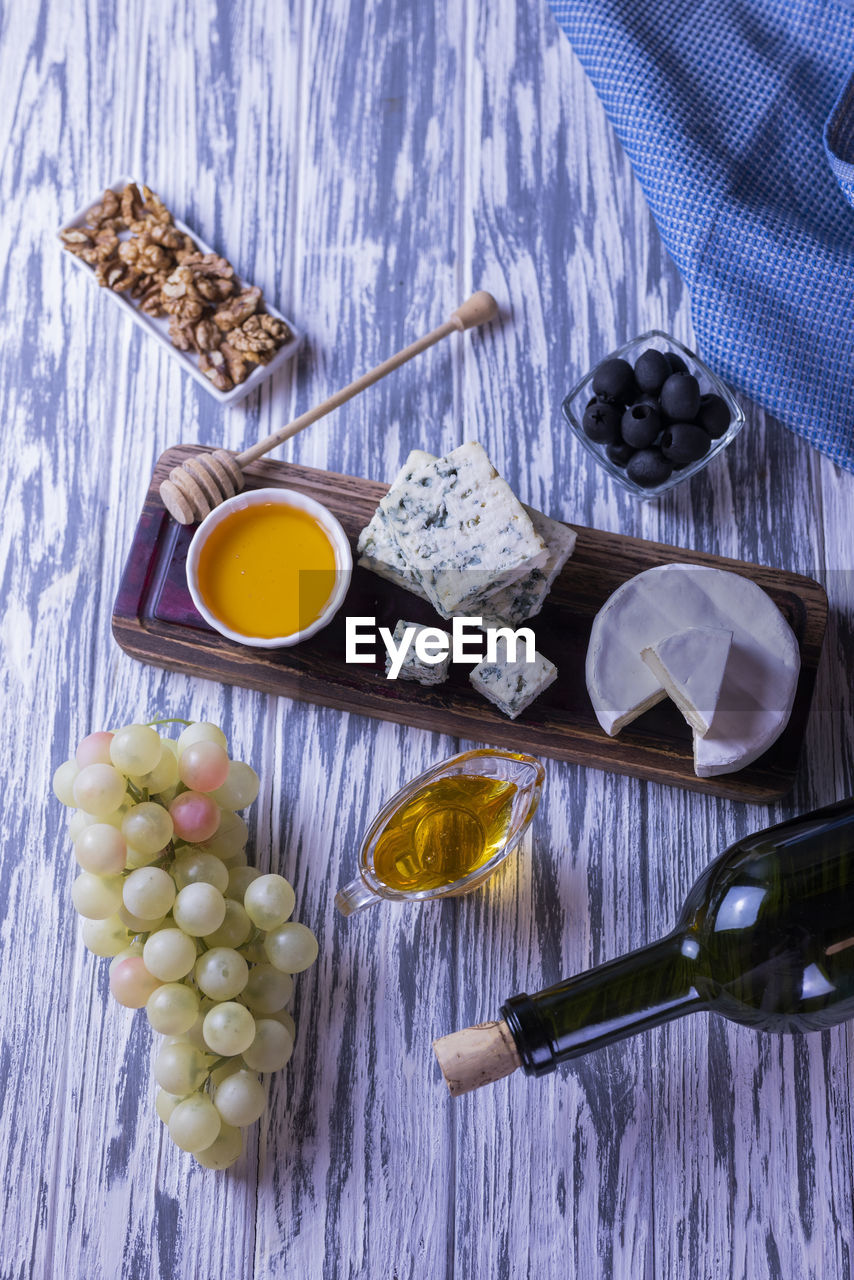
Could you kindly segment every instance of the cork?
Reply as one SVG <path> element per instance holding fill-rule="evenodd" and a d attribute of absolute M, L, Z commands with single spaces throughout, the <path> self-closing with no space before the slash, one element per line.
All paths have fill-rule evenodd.
<path fill-rule="evenodd" d="M 521 1065 L 521 1060 L 506 1022 L 502 1020 L 475 1025 L 435 1040 L 433 1046 L 439 1065 L 452 1096 L 456 1097 L 509 1075 Z"/>

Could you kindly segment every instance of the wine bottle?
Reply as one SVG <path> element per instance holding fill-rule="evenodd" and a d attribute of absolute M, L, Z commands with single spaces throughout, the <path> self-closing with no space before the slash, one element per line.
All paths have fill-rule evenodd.
<path fill-rule="evenodd" d="M 735 843 L 712 862 L 690 891 L 673 932 L 661 940 L 532 995 L 520 994 L 508 999 L 501 1009 L 502 1021 L 482 1024 L 439 1039 L 433 1045 L 452 1094 L 464 1092 L 521 1068 L 529 1075 L 545 1075 L 562 1062 L 693 1011 L 707 1010 L 758 1030 L 783 1033 L 822 1030 L 854 1016 L 854 798 L 774 826 Z"/>

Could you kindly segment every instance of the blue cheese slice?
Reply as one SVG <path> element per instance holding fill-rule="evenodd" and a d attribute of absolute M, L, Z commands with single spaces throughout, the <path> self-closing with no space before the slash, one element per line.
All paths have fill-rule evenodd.
<path fill-rule="evenodd" d="M 577 539 L 576 533 L 566 525 L 526 505 L 526 510 L 536 532 L 546 545 L 548 556 L 544 566 L 532 570 L 512 585 L 486 596 L 481 602 L 480 610 L 484 626 L 508 625 L 516 628 L 526 620 L 539 614 L 557 577 L 574 550 Z"/>
<path fill-rule="evenodd" d="M 549 554 L 525 509 L 493 467 L 481 445 L 471 442 L 434 461 L 425 464 L 383 498 L 380 507 L 404 561 L 436 609 L 445 615 L 467 609 L 484 594 L 510 585 L 532 569 L 545 567 Z"/>
<path fill-rule="evenodd" d="M 411 637 L 409 646 L 396 678 L 403 680 L 415 681 L 426 686 L 438 685 L 445 682 L 448 677 L 451 658 L 451 639 L 448 633 L 437 628 L 425 626 L 404 620 L 399 620 L 394 628 L 393 638 L 395 645 L 399 648 L 407 628 L 415 632 Z M 435 641 L 445 635 L 448 641 L 448 651 L 439 661 L 431 664 L 424 661 L 418 655 L 416 648 L 418 636 L 428 631 Z M 387 677 L 392 665 L 391 656 L 387 654 L 385 663 Z"/>
<path fill-rule="evenodd" d="M 732 645 L 733 631 L 714 627 L 690 627 L 641 650 L 642 658 L 691 726 L 700 737 L 705 737 L 710 730 L 719 701 L 726 668 Z"/>
<path fill-rule="evenodd" d="M 362 530 L 357 544 L 358 564 L 370 570 L 380 577 L 427 600 L 426 594 L 411 571 L 388 526 L 384 512 L 379 506 L 368 525 Z M 411 479 L 412 475 L 426 463 L 434 460 L 434 455 L 417 449 L 410 452 L 403 467 L 392 482 L 388 493 L 393 492 L 401 485 Z"/>
<path fill-rule="evenodd" d="M 485 660 L 472 670 L 469 678 L 473 687 L 494 704 L 511 719 L 515 719 L 547 688 L 557 679 L 557 666 L 535 651 L 534 661 L 529 663 L 523 659 L 511 662 L 507 660 L 507 648 L 505 638 L 499 635 L 496 644 L 496 662 L 490 662 Z"/>

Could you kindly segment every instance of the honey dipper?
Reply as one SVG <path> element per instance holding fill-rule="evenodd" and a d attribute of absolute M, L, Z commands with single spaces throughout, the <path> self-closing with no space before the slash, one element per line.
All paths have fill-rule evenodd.
<path fill-rule="evenodd" d="M 160 487 L 160 495 L 170 514 L 181 524 L 190 524 L 207 516 L 213 508 L 242 489 L 244 484 L 243 468 L 369 387 L 414 357 L 452 333 L 479 326 L 493 319 L 498 311 L 496 300 L 487 292 L 479 290 L 457 308 L 445 322 L 392 356 L 321 403 L 251 447 L 237 454 L 221 449 L 189 458 L 172 470 Z"/>

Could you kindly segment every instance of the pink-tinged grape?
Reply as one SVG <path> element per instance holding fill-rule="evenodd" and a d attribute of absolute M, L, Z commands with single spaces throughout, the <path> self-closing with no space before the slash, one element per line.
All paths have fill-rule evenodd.
<path fill-rule="evenodd" d="M 104 920 L 84 919 L 82 923 L 82 936 L 85 945 L 90 952 L 101 957 L 113 957 L 126 948 L 131 940 L 130 934 L 117 915 Z"/>
<path fill-rule="evenodd" d="M 221 1118 L 207 1094 L 202 1092 L 192 1094 L 177 1104 L 170 1115 L 167 1127 L 174 1142 L 183 1150 L 194 1153 L 209 1147 L 215 1140 L 221 1130 Z"/>
<path fill-rule="evenodd" d="M 241 993 L 246 985 L 250 973 L 246 960 L 235 949 L 224 947 L 215 947 L 203 953 L 197 960 L 194 972 L 195 984 L 208 997 L 217 1001 L 229 1001 Z"/>
<path fill-rule="evenodd" d="M 255 1123 L 264 1112 L 266 1105 L 266 1092 L 260 1080 L 251 1072 L 239 1070 L 222 1081 L 216 1089 L 213 1101 L 217 1110 L 225 1122 L 236 1127 L 244 1127 Z"/>
<path fill-rule="evenodd" d="M 182 1099 L 180 1095 L 176 1095 L 169 1093 L 164 1090 L 158 1090 L 155 1100 L 155 1109 L 158 1116 L 164 1124 L 167 1124 L 170 1117 L 175 1107 Z"/>
<path fill-rule="evenodd" d="M 152 919 L 136 916 L 123 904 L 118 911 L 118 916 L 129 931 L 134 934 L 150 933 L 156 931 L 165 923 L 166 917 L 164 916 Z"/>
<path fill-rule="evenodd" d="M 161 753 L 159 761 L 150 772 L 138 778 L 138 785 L 148 790 L 150 794 L 158 794 L 175 787 L 179 780 L 178 765 L 175 743 L 169 739 L 163 739 L 161 743 Z"/>
<path fill-rule="evenodd" d="M 110 991 L 119 1004 L 132 1009 L 142 1008 L 161 983 L 147 969 L 141 956 L 134 956 L 122 960 L 110 973 Z"/>
<path fill-rule="evenodd" d="M 150 996 L 146 1003 L 146 1010 L 149 1023 L 156 1032 L 165 1035 L 182 1035 L 190 1031 L 199 1016 L 199 998 L 195 991 L 184 983 L 171 982 L 159 986 Z"/>
<path fill-rule="evenodd" d="M 137 777 L 151 772 L 159 762 L 162 749 L 159 735 L 153 728 L 135 723 L 118 730 L 113 736 L 110 746 L 110 757 L 114 766 L 127 776 Z"/>
<path fill-rule="evenodd" d="M 200 1088 L 205 1079 L 207 1064 L 206 1056 L 198 1049 L 186 1042 L 170 1042 L 162 1046 L 154 1062 L 154 1074 L 157 1084 L 168 1093 L 184 1096 Z"/>
<path fill-rule="evenodd" d="M 229 870 L 228 886 L 226 891 L 228 896 L 242 903 L 249 884 L 260 877 L 261 873 L 257 868 L 243 865 Z"/>
<path fill-rule="evenodd" d="M 125 907 L 134 915 L 143 919 L 162 919 L 171 908 L 176 896 L 175 882 L 165 870 L 155 867 L 147 867 L 132 871 L 123 882 L 123 899 Z"/>
<path fill-rule="evenodd" d="M 126 797 L 125 781 L 121 774 L 111 765 L 95 763 L 80 770 L 73 781 L 73 795 L 75 804 L 98 818 L 110 814 L 121 806 Z"/>
<path fill-rule="evenodd" d="M 285 878 L 276 874 L 266 874 L 254 879 L 245 890 L 243 905 L 253 923 L 259 928 L 265 931 L 273 929 L 284 923 L 291 916 L 295 903 L 295 896 L 293 888 Z"/>
<path fill-rule="evenodd" d="M 197 953 L 194 940 L 179 928 L 164 928 L 151 935 L 145 943 L 143 957 L 148 971 L 164 982 L 175 982 L 185 977 L 194 967 Z"/>
<path fill-rule="evenodd" d="M 194 849 L 177 858 L 172 869 L 172 873 L 179 890 L 192 883 L 210 883 L 223 894 L 228 886 L 228 871 L 220 860 L 212 854 Z"/>
<path fill-rule="evenodd" d="M 212 792 L 226 781 L 229 771 L 229 757 L 224 748 L 215 742 L 203 741 L 189 745 L 182 753 L 179 764 L 179 778 L 189 788 L 203 793 Z"/>
<path fill-rule="evenodd" d="M 231 761 L 225 782 L 212 793 L 214 800 L 225 809 L 234 810 L 242 809 L 253 803 L 259 792 L 259 779 L 257 773 L 248 765 L 239 761 Z"/>
<path fill-rule="evenodd" d="M 80 915 L 93 920 L 105 920 L 117 914 L 122 904 L 122 880 L 120 876 L 104 877 L 84 871 L 74 881 L 71 891 L 71 898 L 75 909 Z"/>
<path fill-rule="evenodd" d="M 81 741 L 77 748 L 75 757 L 78 767 L 82 769 L 88 765 L 96 763 L 111 764 L 110 745 L 114 734 L 108 731 L 98 731 L 90 734 Z"/>
<path fill-rule="evenodd" d="M 243 1139 L 240 1129 L 222 1122 L 218 1136 L 211 1145 L 204 1149 L 193 1153 L 196 1161 L 203 1167 L 207 1169 L 220 1171 L 226 1169 L 235 1163 L 242 1153 L 243 1147 Z"/>
<path fill-rule="evenodd" d="M 225 947 L 236 948 L 242 946 L 251 934 L 253 926 L 242 905 L 233 899 L 225 898 L 225 916 L 222 923 L 218 929 L 207 935 L 203 935 L 203 939 L 208 947 Z"/>
<path fill-rule="evenodd" d="M 218 806 L 210 796 L 196 791 L 187 791 L 177 796 L 170 804 L 169 810 L 177 837 L 189 843 L 196 843 L 207 840 L 216 832 L 220 819 L 220 811 Z"/>
<path fill-rule="evenodd" d="M 287 1009 L 283 1009 L 265 1016 L 269 1019 L 277 1021 L 287 1029 L 290 1035 L 292 1040 L 295 1040 L 296 1030 L 293 1017 Z"/>
<path fill-rule="evenodd" d="M 250 1012 L 242 1005 L 231 1001 L 215 1005 L 206 1015 L 203 1024 L 204 1040 L 209 1049 L 221 1056 L 234 1056 L 242 1053 L 253 1043 L 256 1033 L 255 1020 Z"/>
<path fill-rule="evenodd" d="M 248 980 L 242 991 L 242 1000 L 253 1013 L 265 1016 L 277 1012 L 287 1004 L 293 994 L 293 979 L 291 975 L 280 971 L 269 964 L 258 964 L 253 967 L 249 974 Z"/>
<path fill-rule="evenodd" d="M 187 726 L 181 733 L 177 740 L 177 751 L 179 759 L 188 747 L 201 741 L 212 741 L 227 751 L 227 741 L 224 733 L 220 728 L 209 722 L 198 722 Z"/>
<path fill-rule="evenodd" d="M 67 807 L 74 807 L 76 803 L 74 796 L 74 783 L 79 771 L 79 766 L 75 760 L 69 759 L 60 764 L 53 774 L 52 785 L 54 793 L 59 801 Z"/>
<path fill-rule="evenodd" d="M 116 966 L 123 960 L 129 958 L 142 955 L 143 943 L 135 937 L 131 943 L 111 959 L 108 972 L 111 975 Z"/>
<path fill-rule="evenodd" d="M 248 826 L 241 816 L 229 810 L 222 810 L 220 817 L 220 824 L 213 836 L 202 844 L 203 851 L 213 854 L 226 862 L 231 862 L 235 855 L 242 852 L 248 840 Z"/>
<path fill-rule="evenodd" d="M 143 855 L 157 854 L 167 846 L 173 835 L 173 821 L 168 811 L 158 803 L 149 801 L 132 806 L 126 813 L 122 823 L 122 833 L 128 845 Z"/>
<path fill-rule="evenodd" d="M 318 943 L 313 933 L 304 925 L 294 922 L 288 922 L 269 932 L 264 940 L 264 947 L 270 962 L 275 968 L 288 973 L 296 973 L 304 971 L 315 961 L 318 953 Z"/>
<path fill-rule="evenodd" d="M 110 824 L 96 822 L 82 829 L 74 841 L 74 850 L 77 861 L 83 869 L 97 875 L 117 875 L 125 869 L 127 856 L 127 846 L 120 832 Z"/>
<path fill-rule="evenodd" d="M 258 1019 L 256 1023 L 256 1033 L 251 1045 L 242 1051 L 242 1055 L 248 1067 L 262 1073 L 277 1071 L 284 1067 L 292 1055 L 294 1043 L 287 1027 L 273 1019 Z"/>
<path fill-rule="evenodd" d="M 188 885 L 179 891 L 173 905 L 173 917 L 180 930 L 194 937 L 209 935 L 221 926 L 225 917 L 225 898 L 213 885 L 201 882 Z"/>

